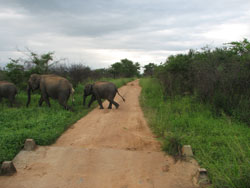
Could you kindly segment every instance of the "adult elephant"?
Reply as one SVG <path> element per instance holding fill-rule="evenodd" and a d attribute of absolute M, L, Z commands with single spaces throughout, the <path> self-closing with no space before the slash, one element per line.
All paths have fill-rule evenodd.
<path fill-rule="evenodd" d="M 110 82 L 97 82 L 93 84 L 88 84 L 85 86 L 83 98 L 83 105 L 85 105 L 86 97 L 90 95 L 92 95 L 91 99 L 88 105 L 89 108 L 93 102 L 93 101 L 97 100 L 99 104 L 100 108 L 100 109 L 104 109 L 102 103 L 101 99 L 106 99 L 110 102 L 109 103 L 108 109 L 112 109 L 112 103 L 117 109 L 119 106 L 119 104 L 113 100 L 116 94 L 117 93 L 123 100 L 125 103 L 125 100 L 119 93 L 115 85 L 116 84 L 114 84 Z"/>
<path fill-rule="evenodd" d="M 5 81 L 0 81 L 0 101 L 1 103 L 2 98 L 7 98 L 9 100 L 11 108 L 13 105 L 14 102 L 15 104 L 15 97 L 17 93 L 17 89 L 15 85 L 12 83 Z"/>
<path fill-rule="evenodd" d="M 67 110 L 70 108 L 67 104 L 67 102 L 71 94 L 73 95 L 74 90 L 71 83 L 66 79 L 62 77 L 55 75 L 49 74 L 51 75 L 46 75 L 32 74 L 29 79 L 28 82 L 27 92 L 28 96 L 28 100 L 26 106 L 28 107 L 30 103 L 31 94 L 31 90 L 32 91 L 39 89 L 40 89 L 41 93 L 41 97 L 39 101 L 39 106 L 41 106 L 44 100 L 50 108 L 50 103 L 49 98 L 50 98 L 58 100 L 61 105 Z M 73 102 L 73 97 L 72 95 L 72 100 Z"/>

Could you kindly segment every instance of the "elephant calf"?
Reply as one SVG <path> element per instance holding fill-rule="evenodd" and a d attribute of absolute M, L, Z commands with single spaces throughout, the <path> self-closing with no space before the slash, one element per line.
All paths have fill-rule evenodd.
<path fill-rule="evenodd" d="M 15 104 L 15 97 L 17 93 L 17 89 L 15 85 L 12 83 L 5 81 L 0 81 L 0 103 L 1 101 L 1 100 L 3 97 L 8 99 L 10 103 L 11 108 L 13 105 L 14 102 Z"/>
<path fill-rule="evenodd" d="M 66 109 L 67 109 L 68 111 L 69 107 L 67 104 L 68 98 L 69 100 L 70 95 L 73 95 L 74 91 L 74 90 L 71 83 L 66 79 L 62 77 L 55 75 L 46 75 L 32 74 L 29 79 L 28 82 L 28 86 L 27 90 L 28 94 L 28 100 L 26 105 L 28 108 L 30 101 L 31 90 L 33 91 L 39 89 L 41 92 L 41 97 L 39 101 L 39 106 L 41 106 L 44 100 L 48 105 L 50 108 L 50 103 L 49 98 L 56 99 L 57 99 L 62 106 Z M 73 96 L 72 99 L 73 101 Z"/>
<path fill-rule="evenodd" d="M 114 98 L 116 94 L 117 93 L 123 100 L 125 103 L 125 100 L 119 93 L 115 85 L 116 84 L 114 84 L 110 82 L 97 82 L 93 84 L 88 84 L 85 86 L 83 98 L 83 105 L 85 105 L 85 101 L 87 96 L 92 95 L 91 99 L 88 105 L 88 107 L 90 107 L 93 101 L 96 100 L 97 100 L 100 106 L 100 109 L 104 109 L 102 103 L 101 99 L 106 99 L 110 102 L 109 103 L 108 109 L 112 109 L 112 103 L 117 109 L 119 106 L 119 104 L 114 101 Z"/>

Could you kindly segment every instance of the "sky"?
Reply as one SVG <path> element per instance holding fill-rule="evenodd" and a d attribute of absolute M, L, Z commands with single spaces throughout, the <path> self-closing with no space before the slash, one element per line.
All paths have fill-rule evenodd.
<path fill-rule="evenodd" d="M 161 64 L 165 62 L 168 56 L 186 52 L 190 49 L 198 50 L 205 46 L 214 47 L 219 47 L 226 43 L 234 41 L 240 41 L 245 38 L 250 39 L 250 0 L 244 0 L 128 0 L 23 0 L 0 0 L 0 65 L 3 66 L 9 62 L 9 58 L 17 59 L 25 56 L 29 50 L 38 54 L 50 52 L 54 52 L 55 59 L 65 63 L 81 63 L 93 69 L 100 68 L 107 68 L 112 64 L 126 58 L 134 62 L 138 62 L 143 66 L 149 63 Z"/>

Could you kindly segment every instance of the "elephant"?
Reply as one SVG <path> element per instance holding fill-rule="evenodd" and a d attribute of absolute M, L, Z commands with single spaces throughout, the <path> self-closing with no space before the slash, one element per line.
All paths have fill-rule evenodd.
<path fill-rule="evenodd" d="M 64 108 L 64 109 L 69 110 L 70 108 L 67 104 L 68 98 L 69 100 L 70 95 L 72 95 L 72 104 L 74 99 L 73 97 L 74 91 L 74 90 L 71 83 L 66 79 L 62 77 L 56 75 L 50 74 L 46 75 L 32 74 L 29 79 L 28 82 L 27 90 L 28 100 L 26 106 L 28 107 L 30 103 L 31 93 L 31 89 L 32 91 L 40 89 L 39 90 L 41 91 L 41 96 L 39 102 L 39 106 L 41 106 L 44 100 L 50 108 L 50 103 L 49 98 L 56 99 L 58 100 L 60 105 L 61 104 Z"/>
<path fill-rule="evenodd" d="M 97 100 L 99 104 L 100 108 L 100 109 L 104 109 L 102 103 L 101 99 L 106 99 L 110 102 L 109 103 L 108 109 L 112 109 L 112 104 L 115 105 L 116 109 L 119 107 L 119 104 L 114 101 L 114 98 L 116 94 L 117 93 L 123 100 L 125 103 L 125 99 L 121 96 L 116 87 L 115 84 L 114 84 L 110 82 L 105 82 L 101 81 L 93 84 L 87 84 L 84 89 L 83 101 L 83 105 L 85 105 L 86 97 L 90 95 L 92 95 L 91 99 L 88 105 L 88 107 L 90 107 L 93 101 Z"/>
<path fill-rule="evenodd" d="M 0 81 L 0 101 L 1 103 L 2 98 L 3 97 L 8 99 L 10 103 L 11 108 L 13 105 L 14 102 L 15 104 L 15 97 L 17 93 L 17 87 L 12 83 L 5 81 Z"/>

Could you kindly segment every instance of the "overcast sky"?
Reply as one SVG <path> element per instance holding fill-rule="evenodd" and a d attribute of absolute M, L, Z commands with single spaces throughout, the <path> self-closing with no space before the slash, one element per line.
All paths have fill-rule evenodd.
<path fill-rule="evenodd" d="M 243 38 L 250 39 L 250 0 L 35 0 L 0 0 L 0 64 L 3 65 L 9 62 L 8 58 L 18 58 L 23 56 L 23 51 L 27 48 L 36 53 L 40 54 L 45 53 L 50 51 L 55 52 L 55 58 L 58 59 L 66 58 L 68 62 L 75 63 L 82 63 L 93 68 L 106 68 L 122 59 L 127 58 L 135 62 L 139 62 L 142 66 L 151 62 L 158 64 L 165 61 L 169 55 L 185 52 L 190 49 L 199 49 L 207 45 L 212 47 L 219 46 L 227 42 L 243 40 Z"/>

